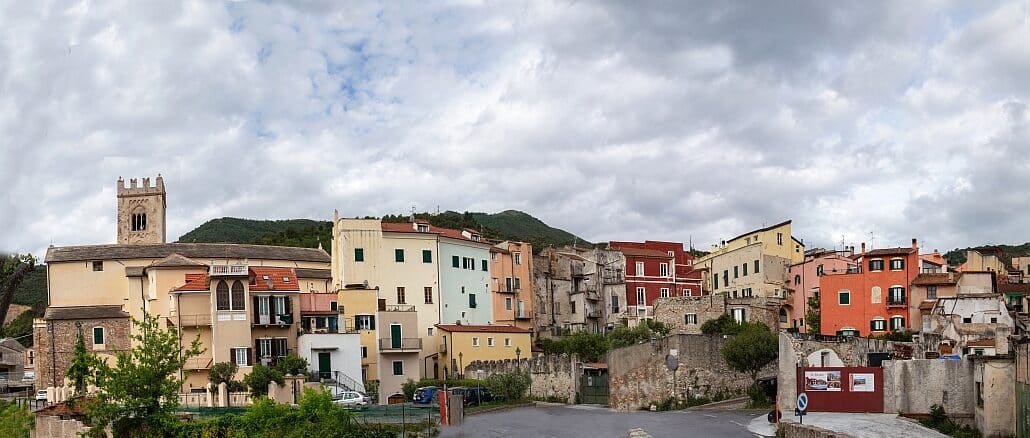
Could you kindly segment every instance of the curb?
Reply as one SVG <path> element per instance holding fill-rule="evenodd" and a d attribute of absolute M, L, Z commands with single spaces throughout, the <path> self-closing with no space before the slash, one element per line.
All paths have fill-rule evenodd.
<path fill-rule="evenodd" d="M 521 403 L 508 405 L 497 406 L 481 410 L 477 410 L 473 412 L 465 412 L 463 416 L 473 416 L 481 414 L 497 412 L 510 410 L 518 408 L 529 407 L 534 407 L 536 404 L 536 402 L 529 402 L 525 403 Z"/>

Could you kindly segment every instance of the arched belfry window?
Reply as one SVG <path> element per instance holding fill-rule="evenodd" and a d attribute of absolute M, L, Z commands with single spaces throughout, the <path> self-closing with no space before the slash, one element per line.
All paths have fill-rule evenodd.
<path fill-rule="evenodd" d="M 131 231 L 142 231 L 146 230 L 147 226 L 147 219 L 145 211 L 142 207 L 138 207 L 134 209 L 130 216 L 131 223 L 130 226 Z"/>
<path fill-rule="evenodd" d="M 228 284 L 223 280 L 217 284 L 216 291 L 216 298 L 217 310 L 230 310 L 230 293 Z"/>
<path fill-rule="evenodd" d="M 245 292 L 243 283 L 239 280 L 236 280 L 233 284 L 232 288 L 231 301 L 231 310 L 245 310 L 245 305 L 244 307 L 245 299 Z"/>

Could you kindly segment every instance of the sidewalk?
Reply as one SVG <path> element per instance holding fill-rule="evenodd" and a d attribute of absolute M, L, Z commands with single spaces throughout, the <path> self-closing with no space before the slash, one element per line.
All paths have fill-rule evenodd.
<path fill-rule="evenodd" d="M 828 413 L 810 413 L 804 417 L 804 424 L 810 424 L 825 429 L 846 434 L 856 438 L 905 437 L 922 438 L 948 438 L 947 436 L 936 431 L 922 426 L 916 422 L 902 418 L 895 414 Z M 752 420 L 748 426 L 748 431 L 764 437 L 775 436 L 775 425 L 768 423 L 765 414 Z M 797 417 L 791 416 L 784 416 L 782 420 L 792 422 L 797 422 Z"/>

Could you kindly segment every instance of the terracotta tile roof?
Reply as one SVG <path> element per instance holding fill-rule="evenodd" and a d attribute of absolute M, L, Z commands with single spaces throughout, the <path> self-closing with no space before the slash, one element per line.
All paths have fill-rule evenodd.
<path fill-rule="evenodd" d="M 936 301 L 923 301 L 919 304 L 918 308 L 921 310 L 932 310 L 936 304 Z"/>
<path fill-rule="evenodd" d="M 160 260 L 154 262 L 147 266 L 147 268 L 166 268 L 189 267 L 207 267 L 206 264 L 193 260 L 176 253 L 174 253 Z"/>
<path fill-rule="evenodd" d="M 952 273 L 921 273 L 916 276 L 911 283 L 914 285 L 952 285 L 957 283 L 959 275 Z"/>
<path fill-rule="evenodd" d="M 328 269 L 304 268 L 295 268 L 295 273 L 298 278 L 325 279 L 331 279 L 331 271 Z"/>
<path fill-rule="evenodd" d="M 46 262 L 129 259 L 162 259 L 173 254 L 178 254 L 188 258 L 205 260 L 212 258 L 281 260 L 288 261 L 304 261 L 329 263 L 331 259 L 328 253 L 321 249 L 239 244 L 209 243 L 163 243 L 161 244 L 121 244 L 51 247 L 47 250 Z"/>
<path fill-rule="evenodd" d="M 250 274 L 254 280 L 250 286 L 250 291 L 300 291 L 295 272 L 292 268 L 258 267 L 250 267 Z M 265 279 L 266 275 L 269 278 Z"/>
<path fill-rule="evenodd" d="M 186 274 L 186 283 L 183 285 L 173 290 L 177 291 L 208 291 L 210 290 L 208 282 L 208 274 L 204 273 L 205 274 Z"/>
<path fill-rule="evenodd" d="M 450 332 L 472 332 L 495 333 L 530 333 L 529 330 L 517 327 L 504 325 L 465 325 L 443 324 L 436 324 L 435 327 Z"/>
<path fill-rule="evenodd" d="M 1030 294 L 1030 283 L 1018 283 L 998 282 L 997 287 L 998 292 L 1003 293 L 1017 293 Z"/>
<path fill-rule="evenodd" d="M 509 251 L 505 249 L 496 247 L 497 246 L 492 246 L 489 251 L 493 253 L 510 254 L 510 251 Z"/>
<path fill-rule="evenodd" d="M 908 254 L 916 252 L 916 248 L 906 247 L 898 247 L 894 248 L 888 248 L 876 249 L 868 251 L 863 255 L 867 256 L 895 255 L 904 254 Z"/>
<path fill-rule="evenodd" d="M 129 318 L 129 314 L 123 311 L 121 305 L 92 305 L 88 306 L 47 307 L 43 320 L 49 320 L 97 319 L 110 318 Z"/>
<path fill-rule="evenodd" d="M 996 344 L 994 338 L 989 338 L 985 339 L 981 339 L 967 342 L 966 345 L 968 347 L 994 347 Z"/>
<path fill-rule="evenodd" d="M 674 258 L 666 252 L 658 250 L 647 249 L 631 248 L 621 248 L 618 250 L 627 256 L 642 257 L 660 258 L 669 259 Z"/>

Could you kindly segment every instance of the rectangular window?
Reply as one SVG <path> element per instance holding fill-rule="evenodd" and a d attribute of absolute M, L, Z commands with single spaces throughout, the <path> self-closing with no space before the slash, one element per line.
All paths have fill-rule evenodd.
<path fill-rule="evenodd" d="M 729 280 L 728 282 L 729 277 L 728 270 L 724 270 L 723 275 L 723 282 L 724 286 L 728 287 L 729 285 Z"/>
<path fill-rule="evenodd" d="M 719 279 L 718 274 L 714 274 L 716 275 L 713 275 L 713 289 L 718 289 L 719 287 Z"/>
<path fill-rule="evenodd" d="M 433 336 L 434 331 L 433 328 L 434 327 L 429 327 L 427 331 L 428 335 L 429 336 Z"/>
<path fill-rule="evenodd" d="M 870 327 L 871 331 L 885 331 L 887 324 L 886 320 L 879 319 L 877 320 L 872 320 Z"/>
<path fill-rule="evenodd" d="M 777 244 L 779 245 L 783 245 L 783 234 L 781 233 L 777 233 Z"/>
<path fill-rule="evenodd" d="M 506 297 L 505 300 L 505 309 L 508 310 L 512 310 L 512 298 L 508 297 Z"/>
<path fill-rule="evenodd" d="M 620 309 L 619 304 L 619 297 L 616 295 L 612 295 L 611 300 L 612 298 L 612 313 L 619 313 Z"/>
<path fill-rule="evenodd" d="M 730 309 L 733 317 L 736 322 L 741 323 L 746 322 L 746 314 L 745 309 L 741 308 Z"/>
<path fill-rule="evenodd" d="M 361 348 L 361 358 L 367 358 L 368 356 L 367 351 L 367 347 L 363 346 L 359 348 Z"/>
<path fill-rule="evenodd" d="M 903 270 L 904 268 L 904 260 L 902 259 L 894 259 L 890 260 L 890 268 L 892 271 Z"/>
<path fill-rule="evenodd" d="M 903 317 L 896 317 L 891 317 L 891 330 L 896 331 L 901 330 L 905 328 L 904 319 Z"/>
<path fill-rule="evenodd" d="M 93 345 L 101 345 L 105 343 L 104 334 L 104 327 L 93 327 Z"/>
<path fill-rule="evenodd" d="M 734 266 L 733 269 L 734 278 L 739 278 L 739 270 L 737 266 Z"/>
<path fill-rule="evenodd" d="M 512 343 L 511 338 L 506 337 L 504 343 L 505 347 L 511 347 L 512 345 Z"/>
<path fill-rule="evenodd" d="M 359 330 L 375 330 L 375 315 L 356 315 L 355 318 L 355 327 Z"/>
<path fill-rule="evenodd" d="M 404 304 L 406 303 L 405 298 L 405 288 L 403 287 L 397 287 L 397 303 L 400 304 Z"/>
<path fill-rule="evenodd" d="M 848 291 L 842 291 L 838 293 L 838 304 L 841 305 L 849 305 L 850 303 L 850 292 Z"/>
<path fill-rule="evenodd" d="M 484 259 L 481 262 L 481 270 L 485 272 L 489 271 L 488 270 L 488 260 Z"/>
<path fill-rule="evenodd" d="M 636 276 L 643 276 L 644 274 L 644 262 L 636 262 L 635 265 L 635 272 Z"/>
<path fill-rule="evenodd" d="M 669 264 L 667 263 L 661 263 L 660 266 L 660 276 L 664 277 L 668 277 L 669 275 Z"/>
<path fill-rule="evenodd" d="M 432 289 L 433 291 L 432 287 L 424 287 L 424 296 L 425 304 L 432 304 L 433 300 L 432 299 L 433 294 Z"/>
<path fill-rule="evenodd" d="M 882 271 L 884 267 L 884 265 L 883 260 L 882 260 L 876 259 L 878 260 L 870 260 L 868 264 L 870 272 L 871 271 Z"/>
<path fill-rule="evenodd" d="M 403 375 L 403 361 L 394 361 L 392 362 L 393 368 L 393 375 Z"/>
<path fill-rule="evenodd" d="M 96 272 L 104 271 L 103 270 L 103 261 L 93 261 L 92 264 L 92 270 Z"/>
<path fill-rule="evenodd" d="M 479 347 L 480 343 L 479 342 L 479 338 L 477 337 L 473 337 L 472 340 L 472 346 L 475 347 Z"/>
<path fill-rule="evenodd" d="M 460 262 L 460 257 L 456 255 L 452 256 L 452 267 L 455 268 L 459 268 Z"/>
<path fill-rule="evenodd" d="M 248 353 L 249 349 L 247 348 L 233 348 L 232 351 L 234 360 L 237 366 L 241 367 L 245 367 L 250 366 L 249 355 Z"/>
<path fill-rule="evenodd" d="M 641 287 L 637 287 L 639 288 L 636 288 L 636 292 L 637 306 L 641 306 L 645 305 L 646 301 L 645 296 L 645 288 Z"/>
<path fill-rule="evenodd" d="M 432 263 L 432 251 L 427 249 L 423 249 L 425 250 L 422 250 L 422 259 L 423 263 Z"/>
<path fill-rule="evenodd" d="M 487 346 L 489 347 L 493 347 L 495 346 L 494 339 L 493 337 L 488 337 L 487 340 Z"/>
<path fill-rule="evenodd" d="M 747 276 L 748 274 L 748 264 L 746 263 L 744 263 L 741 265 L 742 269 L 742 274 L 743 276 Z"/>
<path fill-rule="evenodd" d="M 893 304 L 904 304 L 905 300 L 904 287 L 892 287 L 888 289 L 889 294 L 888 297 L 888 303 Z"/>
<path fill-rule="evenodd" d="M 364 255 L 363 248 L 354 248 L 354 258 L 355 262 L 363 262 L 364 260 Z"/>
<path fill-rule="evenodd" d="M 569 304 L 571 304 L 571 312 L 572 314 L 576 314 L 576 303 L 577 302 L 573 301 Z"/>
<path fill-rule="evenodd" d="M 817 276 L 821 276 L 824 275 L 824 266 L 820 264 L 816 268 L 816 274 Z"/>
<path fill-rule="evenodd" d="M 931 285 L 926 287 L 927 295 L 927 299 L 936 299 L 937 297 L 937 286 L 933 285 Z"/>
<path fill-rule="evenodd" d="M 697 315 L 693 313 L 687 313 L 689 314 L 685 314 L 685 324 L 688 325 L 696 325 L 697 323 Z"/>
<path fill-rule="evenodd" d="M 669 288 L 661 288 L 660 291 L 660 297 L 663 298 L 668 298 L 669 296 L 669 292 L 670 292 Z"/>
<path fill-rule="evenodd" d="M 404 262 L 404 249 L 395 249 L 395 261 L 398 262 Z"/>
<path fill-rule="evenodd" d="M 505 280 L 506 291 L 510 292 L 513 291 L 513 278 L 509 277 L 506 277 Z"/>
<path fill-rule="evenodd" d="M 516 291 L 521 289 L 521 285 L 520 278 L 516 277 L 515 279 L 514 277 L 514 283 Z"/>
<path fill-rule="evenodd" d="M 519 252 L 515 252 L 514 255 L 514 261 L 516 265 L 521 265 L 521 253 Z"/>
<path fill-rule="evenodd" d="M 469 299 L 469 307 L 471 308 L 475 308 L 477 307 L 476 296 L 474 293 L 470 293 L 469 295 L 468 293 Z"/>
<path fill-rule="evenodd" d="M 758 274 L 759 272 L 760 274 L 760 262 L 759 260 L 755 260 L 754 263 L 754 273 Z"/>
<path fill-rule="evenodd" d="M 336 301 L 330 301 L 330 311 L 336 312 L 337 310 L 338 312 L 338 302 Z"/>

